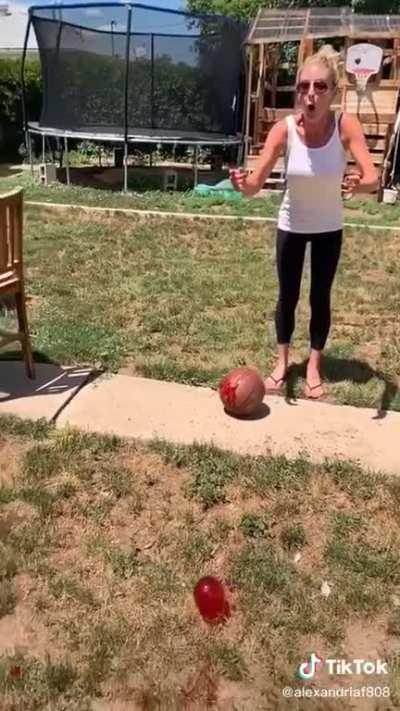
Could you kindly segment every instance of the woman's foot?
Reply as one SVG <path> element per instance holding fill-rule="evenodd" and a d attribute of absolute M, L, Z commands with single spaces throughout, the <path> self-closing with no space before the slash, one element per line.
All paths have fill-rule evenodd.
<path fill-rule="evenodd" d="M 307 369 L 305 395 L 310 399 L 316 400 L 320 399 L 326 395 L 325 391 L 320 373 L 317 369 Z"/>
<path fill-rule="evenodd" d="M 266 393 L 280 393 L 282 390 L 286 379 L 287 371 L 287 366 L 283 364 L 278 363 L 278 364 L 270 375 L 264 381 Z"/>

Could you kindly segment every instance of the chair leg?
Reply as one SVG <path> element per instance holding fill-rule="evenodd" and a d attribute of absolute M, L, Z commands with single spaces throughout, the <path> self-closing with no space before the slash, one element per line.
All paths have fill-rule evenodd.
<path fill-rule="evenodd" d="M 33 379 L 36 377 L 35 368 L 32 351 L 29 331 L 25 300 L 25 296 L 23 292 L 18 292 L 15 296 L 18 321 L 19 331 L 22 336 L 21 344 L 22 348 L 26 371 L 28 378 Z"/>

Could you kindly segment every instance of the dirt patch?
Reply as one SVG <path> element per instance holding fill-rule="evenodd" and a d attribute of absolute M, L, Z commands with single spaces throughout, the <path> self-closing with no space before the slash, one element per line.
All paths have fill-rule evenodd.
<path fill-rule="evenodd" d="M 3 437 L 0 434 L 0 486 L 13 486 L 18 457 L 22 450 L 14 440 Z"/>
<path fill-rule="evenodd" d="M 14 501 L 7 505 L 0 514 L 0 540 L 5 540 L 12 529 L 24 523 L 30 522 L 38 516 L 37 511 L 34 507 L 24 502 L 18 501 Z"/>
<path fill-rule="evenodd" d="M 16 607 L 13 613 L 0 619 L 0 655 L 13 655 L 19 653 L 23 655 L 35 656 L 45 659 L 50 650 L 50 638 L 49 631 L 45 624 L 41 621 L 29 604 L 25 602 L 21 602 Z M 29 588 L 29 582 L 25 579 L 20 578 L 17 582 L 19 589 L 19 595 L 26 598 Z"/>

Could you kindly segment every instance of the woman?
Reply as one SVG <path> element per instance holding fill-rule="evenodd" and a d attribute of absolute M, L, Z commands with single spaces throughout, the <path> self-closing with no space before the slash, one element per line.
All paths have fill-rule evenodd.
<path fill-rule="evenodd" d="M 330 328 L 330 294 L 341 251 L 343 221 L 342 188 L 349 194 L 373 191 L 377 187 L 378 175 L 371 159 L 361 125 L 355 116 L 343 113 L 338 116 L 331 109 L 338 82 L 336 54 L 331 47 L 323 47 L 318 53 L 308 58 L 298 72 L 296 84 L 297 113 L 275 124 L 269 133 L 254 172 L 249 175 L 241 169 L 231 171 L 231 179 L 235 188 L 247 196 L 255 195 L 263 186 L 279 156 L 283 154 L 286 160 L 286 189 L 279 212 L 277 236 L 277 267 L 279 282 L 279 295 L 275 318 L 278 347 L 277 365 L 266 380 L 267 392 L 279 392 L 284 385 L 289 363 L 289 347 L 295 324 L 295 310 L 298 302 L 306 245 L 311 243 L 310 338 L 311 347 L 306 376 L 306 395 L 315 400 L 324 395 L 321 373 L 321 359 Z M 343 177 L 346 166 L 346 150 L 351 153 L 360 172 Z"/>

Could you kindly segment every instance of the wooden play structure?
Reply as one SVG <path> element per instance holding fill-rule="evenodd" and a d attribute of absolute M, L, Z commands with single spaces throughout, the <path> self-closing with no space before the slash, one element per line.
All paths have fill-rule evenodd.
<path fill-rule="evenodd" d="M 367 140 L 380 176 L 379 198 L 387 183 L 393 154 L 393 132 L 399 107 L 400 69 L 400 15 L 357 15 L 347 7 L 339 8 L 313 8 L 284 10 L 260 9 L 247 37 L 248 63 L 245 118 L 246 147 L 245 152 L 245 166 L 251 170 L 268 133 L 275 122 L 293 112 L 295 103 L 295 85 L 297 70 L 305 58 L 317 50 L 322 45 L 330 43 L 339 54 L 340 81 L 334 105 L 334 109 L 356 114 L 362 123 Z M 346 71 L 346 56 L 350 46 L 360 43 L 370 43 L 382 49 L 382 61 L 378 73 L 370 78 L 364 90 L 357 84 L 354 76 Z M 281 188 L 284 183 L 284 162 L 282 157 L 267 182 L 268 188 Z"/>

